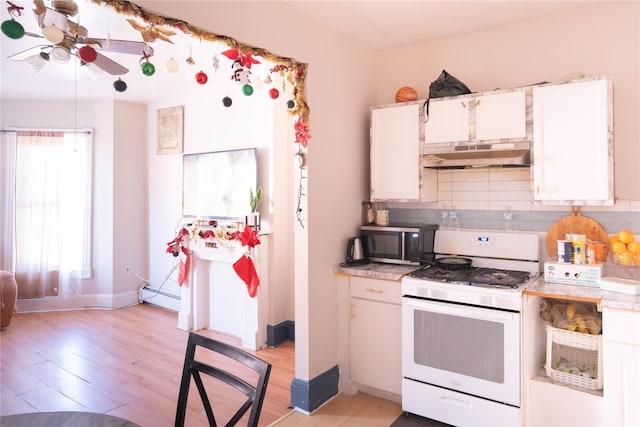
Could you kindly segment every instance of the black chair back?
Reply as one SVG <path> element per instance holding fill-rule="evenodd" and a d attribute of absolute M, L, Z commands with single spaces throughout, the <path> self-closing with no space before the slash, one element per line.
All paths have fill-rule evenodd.
<path fill-rule="evenodd" d="M 206 374 L 231 386 L 244 394 L 247 398 L 224 427 L 235 426 L 250 408 L 248 427 L 257 427 L 271 368 L 270 364 L 243 350 L 233 346 L 192 332 L 188 340 L 180 388 L 176 416 L 175 427 L 184 427 L 191 378 L 193 378 L 199 392 L 210 426 L 217 426 L 210 401 L 200 374 Z M 226 370 L 224 365 L 215 366 L 203 362 L 200 356 L 196 361 L 196 350 L 198 346 L 238 362 L 258 373 L 258 379 L 254 385 Z"/>

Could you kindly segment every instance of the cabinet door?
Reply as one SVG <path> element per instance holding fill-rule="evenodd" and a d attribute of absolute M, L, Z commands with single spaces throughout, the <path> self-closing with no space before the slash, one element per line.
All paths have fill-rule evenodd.
<path fill-rule="evenodd" d="M 401 305 L 351 298 L 351 305 L 350 346 L 351 354 L 351 378 L 354 382 L 397 394 L 401 394 L 402 384 L 401 337 Z"/>
<path fill-rule="evenodd" d="M 619 310 L 603 307 L 603 359 L 604 370 L 603 375 L 607 425 L 640 425 L 640 376 L 640 313 L 635 311 Z"/>
<path fill-rule="evenodd" d="M 478 96 L 473 102 L 475 110 L 476 136 L 476 140 L 494 140 L 501 139 L 522 138 L 526 137 L 526 103 L 525 90 Z"/>
<path fill-rule="evenodd" d="M 544 202 L 575 202 L 575 204 L 594 204 L 609 205 L 613 204 L 613 158 L 611 81 L 606 79 L 600 79 L 567 84 L 543 86 L 533 89 L 534 118 L 533 143 L 533 186 L 534 200 Z"/>
<path fill-rule="evenodd" d="M 420 193 L 420 143 L 419 128 L 420 122 L 419 115 L 420 103 L 380 108 L 372 108 L 371 113 L 371 149 L 370 153 L 371 181 L 371 200 L 418 200 Z"/>
<path fill-rule="evenodd" d="M 604 370 L 603 374 L 607 425 L 628 425 L 640 425 L 640 369 L 640 346 L 621 343 L 604 341 Z"/>
<path fill-rule="evenodd" d="M 460 97 L 453 99 L 445 99 L 441 100 L 433 99 L 429 100 L 429 109 L 428 120 L 425 124 L 425 143 L 430 144 L 448 142 L 467 141 L 469 138 L 469 97 Z"/>

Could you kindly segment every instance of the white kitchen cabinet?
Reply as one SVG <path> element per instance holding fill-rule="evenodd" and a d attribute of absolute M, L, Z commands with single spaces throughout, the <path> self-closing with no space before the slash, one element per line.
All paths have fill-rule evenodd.
<path fill-rule="evenodd" d="M 608 77 L 570 83 L 540 86 L 533 89 L 533 159 L 532 176 L 534 201 L 547 204 L 606 205 L 613 205 L 613 145 L 612 82 Z"/>
<path fill-rule="evenodd" d="M 391 106 L 377 107 L 371 108 L 371 144 L 370 148 L 371 190 L 371 201 L 398 200 L 419 200 L 421 172 L 420 159 L 420 123 L 419 114 L 421 103 L 415 102 Z"/>
<path fill-rule="evenodd" d="M 425 143 L 430 144 L 461 141 L 467 141 L 469 138 L 469 103 L 471 98 L 467 96 L 461 96 L 449 99 L 430 99 L 429 104 L 428 119 L 425 125 Z"/>
<path fill-rule="evenodd" d="M 350 281 L 350 302 L 351 306 L 350 335 L 350 365 L 351 381 L 380 390 L 398 395 L 402 393 L 401 328 L 401 284 L 397 281 L 383 280 L 351 276 Z"/>
<path fill-rule="evenodd" d="M 606 425 L 614 425 L 623 426 L 640 425 L 640 376 L 640 312 L 620 310 L 604 307 L 603 312 L 604 392 L 606 411 Z"/>
<path fill-rule="evenodd" d="M 453 142 L 470 142 L 491 141 L 509 139 L 524 139 L 527 135 L 527 112 L 526 91 L 522 89 L 508 92 L 489 92 L 482 94 L 460 96 L 452 98 L 436 99 L 430 99 L 429 118 L 425 125 L 425 144 L 431 144 Z"/>

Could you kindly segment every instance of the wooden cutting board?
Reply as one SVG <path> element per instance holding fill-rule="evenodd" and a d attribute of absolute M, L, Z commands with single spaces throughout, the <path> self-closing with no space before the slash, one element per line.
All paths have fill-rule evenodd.
<path fill-rule="evenodd" d="M 598 222 L 590 218 L 581 215 L 581 208 L 573 206 L 571 215 L 562 218 L 553 223 L 547 233 L 546 240 L 546 246 L 550 257 L 555 259 L 557 256 L 557 240 L 565 240 L 567 233 L 576 234 L 582 234 L 586 235 L 587 241 L 599 242 L 608 244 L 608 234 Z"/>

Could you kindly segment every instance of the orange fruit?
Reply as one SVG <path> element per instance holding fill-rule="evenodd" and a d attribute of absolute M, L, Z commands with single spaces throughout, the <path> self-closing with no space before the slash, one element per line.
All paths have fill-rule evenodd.
<path fill-rule="evenodd" d="M 634 258 L 634 262 L 635 266 L 640 267 L 640 253 L 636 253 Z"/>
<path fill-rule="evenodd" d="M 618 233 L 618 237 L 620 241 L 626 244 L 630 243 L 634 241 L 634 235 L 632 231 L 625 229 L 626 230 L 622 230 Z"/>
<path fill-rule="evenodd" d="M 615 243 L 620 241 L 618 235 L 616 234 L 614 235 L 612 235 L 609 239 L 609 245 L 611 246 Z"/>
<path fill-rule="evenodd" d="M 620 254 L 627 251 L 627 245 L 619 241 L 617 242 L 616 242 L 611 245 L 611 249 L 614 254 Z"/>
<path fill-rule="evenodd" d="M 627 245 L 627 249 L 635 254 L 640 254 L 640 242 L 633 241 Z"/>

